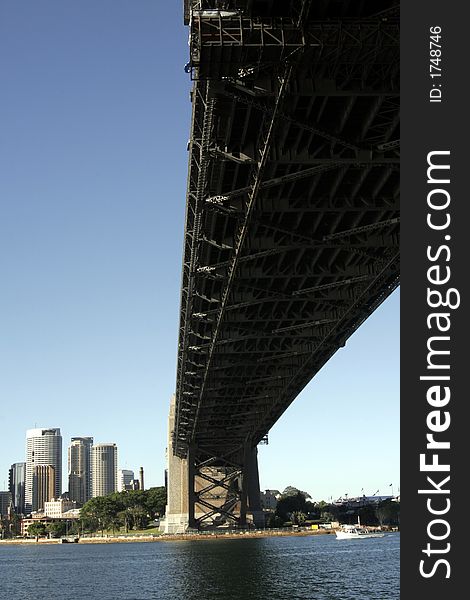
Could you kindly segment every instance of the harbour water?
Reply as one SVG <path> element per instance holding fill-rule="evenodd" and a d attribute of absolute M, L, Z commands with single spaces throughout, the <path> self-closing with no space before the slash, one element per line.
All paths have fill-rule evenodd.
<path fill-rule="evenodd" d="M 332 535 L 293 537 L 135 543 L 99 544 L 71 544 L 0 546 L 0 598 L 7 600 L 56 600 L 65 598 L 93 600 L 217 600 L 296 600 L 399 600 L 399 533 L 393 533 L 379 539 L 349 540 L 339 541 Z"/>

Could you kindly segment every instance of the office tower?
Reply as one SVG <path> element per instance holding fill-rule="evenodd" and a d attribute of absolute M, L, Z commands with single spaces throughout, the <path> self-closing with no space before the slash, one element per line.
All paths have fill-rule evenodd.
<path fill-rule="evenodd" d="M 32 507 L 33 511 L 43 511 L 45 502 L 48 502 L 55 498 L 55 468 L 51 465 L 35 465 L 33 473 L 33 486 Z"/>
<path fill-rule="evenodd" d="M 131 470 L 123 469 L 118 470 L 117 487 L 117 491 L 120 492 L 133 489 L 134 472 Z"/>
<path fill-rule="evenodd" d="M 92 497 L 103 496 L 117 491 L 117 447 L 115 443 L 110 444 L 97 444 L 92 446 Z"/>
<path fill-rule="evenodd" d="M 10 511 L 12 507 L 12 500 L 10 491 L 0 491 L 0 518 L 6 518 L 10 516 Z"/>
<path fill-rule="evenodd" d="M 53 497 L 57 498 L 61 496 L 62 482 L 62 439 L 59 428 L 36 428 L 27 430 L 26 437 L 26 461 L 25 484 L 25 512 L 30 513 L 33 507 L 33 476 L 35 467 L 39 465 L 51 465 L 54 469 L 54 490 Z"/>
<path fill-rule="evenodd" d="M 143 467 L 140 467 L 139 474 L 139 489 L 143 491 L 144 489 L 144 471 Z"/>
<path fill-rule="evenodd" d="M 13 507 L 16 514 L 24 514 L 25 510 L 25 478 L 26 462 L 21 462 L 12 464 L 9 471 L 9 491 L 11 495 Z"/>
<path fill-rule="evenodd" d="M 72 437 L 70 445 L 68 449 L 69 497 L 71 501 L 75 501 L 79 507 L 81 506 L 92 497 L 91 469 L 91 452 L 93 441 L 93 437 Z"/>

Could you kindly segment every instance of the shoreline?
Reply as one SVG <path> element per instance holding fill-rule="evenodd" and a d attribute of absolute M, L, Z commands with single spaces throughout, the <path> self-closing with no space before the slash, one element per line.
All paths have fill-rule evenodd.
<path fill-rule="evenodd" d="M 79 540 L 79 544 L 113 543 L 146 542 L 163 542 L 213 540 L 218 539 L 236 539 L 295 536 L 299 537 L 334 534 L 335 530 L 307 530 L 292 532 L 294 531 L 274 531 L 262 530 L 264 531 L 244 532 L 213 532 L 201 534 L 194 533 L 137 535 L 130 536 L 122 535 L 111 535 L 92 537 L 82 536 Z M 0 545 L 44 545 L 57 544 L 61 543 L 61 538 L 56 538 L 50 539 L 46 538 L 34 539 L 20 539 L 12 539 L 0 540 Z"/>

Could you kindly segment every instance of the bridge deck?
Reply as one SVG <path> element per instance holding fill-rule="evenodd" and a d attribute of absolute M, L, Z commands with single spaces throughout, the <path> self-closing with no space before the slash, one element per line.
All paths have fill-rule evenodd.
<path fill-rule="evenodd" d="M 177 455 L 184 458 L 191 444 L 209 456 L 225 456 L 260 440 L 320 368 L 399 284 L 399 40 L 397 9 L 389 2 L 290 2 L 224 2 L 235 10 L 214 11 L 215 1 L 193 10 L 190 26 L 190 69 L 194 82 L 192 93 L 193 112 L 191 133 L 178 362 L 174 448 Z M 276 18 L 256 16 L 268 4 Z"/>

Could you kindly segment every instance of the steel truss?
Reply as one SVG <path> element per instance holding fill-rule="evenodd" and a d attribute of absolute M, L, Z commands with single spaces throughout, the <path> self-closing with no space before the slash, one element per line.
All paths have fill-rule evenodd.
<path fill-rule="evenodd" d="M 188 455 L 189 497 L 189 527 L 199 529 L 209 526 L 219 525 L 224 523 L 233 526 L 247 527 L 247 511 L 259 511 L 259 491 L 255 485 L 250 485 L 250 479 L 257 476 L 257 469 L 256 450 L 252 448 L 250 444 L 237 444 L 227 448 L 224 453 L 214 454 L 210 446 L 206 449 L 204 444 L 196 448 L 191 446 Z M 217 429 L 212 429 L 212 441 L 216 440 L 219 434 Z"/>
<path fill-rule="evenodd" d="M 399 40 L 397 7 L 382 0 L 370 12 L 350 9 L 343 20 L 320 13 L 316 2 L 272 2 L 276 12 L 286 14 L 269 19 L 254 14 L 256 3 L 229 2 L 236 16 L 210 10 L 211 2 L 188 3 L 191 27 L 190 52 L 194 83 L 179 337 L 174 446 L 175 454 L 190 461 L 191 523 L 201 526 L 216 516 L 242 524 L 250 504 L 246 490 L 248 454 L 321 367 L 399 283 Z"/>
<path fill-rule="evenodd" d="M 392 73 L 399 40 L 399 25 L 396 19 L 385 21 L 379 18 L 344 20 L 336 22 L 310 22 L 304 27 L 298 27 L 293 18 L 269 18 L 259 19 L 239 16 L 208 15 L 201 11 L 194 11 L 191 24 L 191 68 L 194 79 L 219 79 L 223 77 L 248 77 L 253 75 L 261 65 L 274 64 L 285 59 L 287 52 L 298 49 L 309 50 L 311 62 L 321 69 L 320 74 L 336 77 L 340 72 L 343 85 L 357 78 L 357 73 L 363 80 L 365 67 L 371 70 L 367 75 L 371 77 L 373 69 L 382 69 L 382 79 Z"/>

